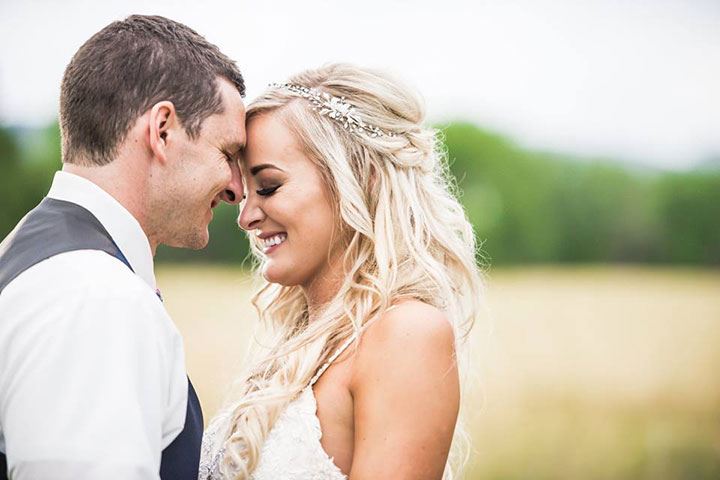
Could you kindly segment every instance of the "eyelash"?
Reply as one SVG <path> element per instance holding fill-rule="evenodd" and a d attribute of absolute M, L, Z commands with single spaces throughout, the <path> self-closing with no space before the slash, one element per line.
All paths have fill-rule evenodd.
<path fill-rule="evenodd" d="M 256 190 L 256 193 L 261 196 L 269 196 L 273 194 L 279 187 L 280 186 L 277 186 L 273 187 Z"/>

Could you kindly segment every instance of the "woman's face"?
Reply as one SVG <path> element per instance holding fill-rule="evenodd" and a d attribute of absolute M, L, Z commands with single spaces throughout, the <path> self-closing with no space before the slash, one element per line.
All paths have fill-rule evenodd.
<path fill-rule="evenodd" d="M 292 133 L 273 113 L 253 117 L 247 125 L 247 143 L 242 163 L 243 176 L 247 187 L 247 197 L 242 205 L 238 222 L 241 227 L 257 237 L 267 258 L 262 275 L 269 281 L 287 286 L 300 285 L 306 288 L 325 283 L 322 278 L 331 276 L 339 248 L 334 211 L 328 190 L 317 167 L 301 150 Z"/>

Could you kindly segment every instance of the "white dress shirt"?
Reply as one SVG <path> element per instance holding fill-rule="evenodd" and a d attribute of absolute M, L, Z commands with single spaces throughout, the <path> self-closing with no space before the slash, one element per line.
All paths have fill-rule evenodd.
<path fill-rule="evenodd" d="M 83 250 L 63 253 L 44 260 L 23 272 L 4 288 L 0 297 L 0 451 L 7 453 L 10 478 L 15 480 L 46 479 L 103 479 L 159 479 L 161 452 L 182 431 L 185 421 L 188 388 L 182 339 L 156 294 L 152 255 L 148 240 L 136 219 L 110 195 L 88 180 L 65 172 L 57 172 L 48 196 L 80 205 L 93 213 L 106 229 L 130 263 L 135 273 L 119 260 L 101 251 Z"/>

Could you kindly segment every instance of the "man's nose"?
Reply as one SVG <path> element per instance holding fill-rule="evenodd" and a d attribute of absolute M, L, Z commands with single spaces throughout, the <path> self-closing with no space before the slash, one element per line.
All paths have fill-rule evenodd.
<path fill-rule="evenodd" d="M 220 197 L 228 204 L 235 205 L 242 201 L 244 193 L 244 188 L 239 167 L 233 165 L 232 170 L 232 176 L 230 181 L 226 188 Z"/>

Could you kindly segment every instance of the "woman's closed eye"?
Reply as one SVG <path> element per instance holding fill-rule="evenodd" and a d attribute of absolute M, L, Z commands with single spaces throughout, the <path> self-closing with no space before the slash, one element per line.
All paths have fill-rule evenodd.
<path fill-rule="evenodd" d="M 256 193 L 261 196 L 269 196 L 273 194 L 280 186 L 279 184 L 278 186 L 263 188 L 256 190 Z"/>

